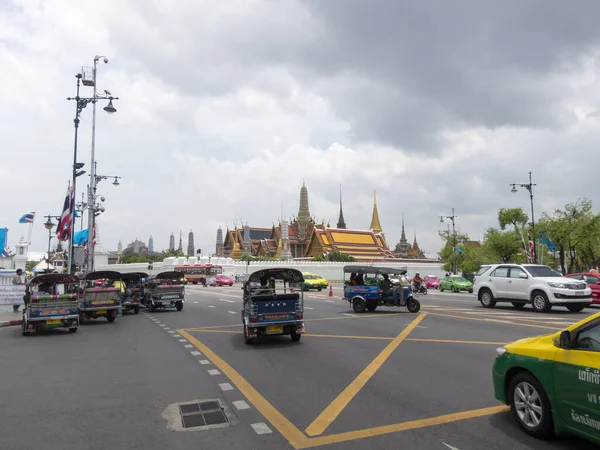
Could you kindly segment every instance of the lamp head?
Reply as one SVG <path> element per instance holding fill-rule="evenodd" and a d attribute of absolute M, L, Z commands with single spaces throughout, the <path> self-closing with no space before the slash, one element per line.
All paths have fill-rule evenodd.
<path fill-rule="evenodd" d="M 105 197 L 103 196 L 101 196 L 100 199 L 103 203 L 105 201 Z"/>
<path fill-rule="evenodd" d="M 103 108 L 107 113 L 112 114 L 116 112 L 117 111 L 112 102 L 112 98 L 109 100 L 109 104 Z"/>
<path fill-rule="evenodd" d="M 48 219 L 44 224 L 44 225 L 47 230 L 51 230 L 54 226 L 54 224 L 51 219 L 52 218 L 48 218 Z"/>
<path fill-rule="evenodd" d="M 115 177 L 115 179 L 113 183 L 111 183 L 115 186 L 119 186 L 120 184 L 117 177 Z"/>
<path fill-rule="evenodd" d="M 512 193 L 515 194 L 519 191 L 517 189 L 515 185 L 516 184 L 511 185 L 513 186 L 511 190 Z"/>
<path fill-rule="evenodd" d="M 443 217 L 441 215 L 440 217 L 440 223 L 443 223 L 444 221 Z"/>

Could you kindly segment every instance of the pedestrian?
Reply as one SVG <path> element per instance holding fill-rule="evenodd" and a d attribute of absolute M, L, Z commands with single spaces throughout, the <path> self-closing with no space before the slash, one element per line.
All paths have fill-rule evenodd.
<path fill-rule="evenodd" d="M 12 280 L 12 284 L 15 285 L 24 285 L 25 283 L 22 277 L 23 272 L 20 268 L 16 270 L 16 275 L 13 276 Z M 20 304 L 16 304 L 18 305 L 13 305 L 13 312 L 18 314 L 19 310 Z"/>

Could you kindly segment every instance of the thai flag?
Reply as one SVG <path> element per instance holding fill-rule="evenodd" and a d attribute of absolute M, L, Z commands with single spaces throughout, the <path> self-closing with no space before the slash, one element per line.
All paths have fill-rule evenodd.
<path fill-rule="evenodd" d="M 20 218 L 19 223 L 23 224 L 26 223 L 34 223 L 35 211 L 34 211 L 26 214 L 25 214 Z"/>
<path fill-rule="evenodd" d="M 528 235 L 529 253 L 530 261 L 533 261 L 535 258 L 535 252 L 534 243 L 532 239 L 530 234 L 528 232 Z"/>
<path fill-rule="evenodd" d="M 68 240 L 71 234 L 72 218 L 72 210 L 74 197 L 74 193 L 70 183 L 69 184 L 63 206 L 63 209 L 57 229 L 57 237 L 59 241 L 64 241 Z"/>

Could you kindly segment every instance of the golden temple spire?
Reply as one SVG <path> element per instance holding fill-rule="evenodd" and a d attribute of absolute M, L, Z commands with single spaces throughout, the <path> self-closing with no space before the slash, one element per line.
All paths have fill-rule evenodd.
<path fill-rule="evenodd" d="M 382 232 L 382 228 L 380 222 L 377 205 L 376 195 L 376 191 L 374 191 L 374 203 L 371 223 L 370 228 L 374 233 L 379 234 Z"/>

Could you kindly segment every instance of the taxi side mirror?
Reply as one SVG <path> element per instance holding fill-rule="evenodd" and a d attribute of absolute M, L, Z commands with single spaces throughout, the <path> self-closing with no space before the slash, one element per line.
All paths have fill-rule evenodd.
<path fill-rule="evenodd" d="M 572 343 L 572 339 L 571 334 L 569 331 L 563 331 L 560 333 L 558 345 L 562 348 L 567 349 L 571 348 Z"/>

